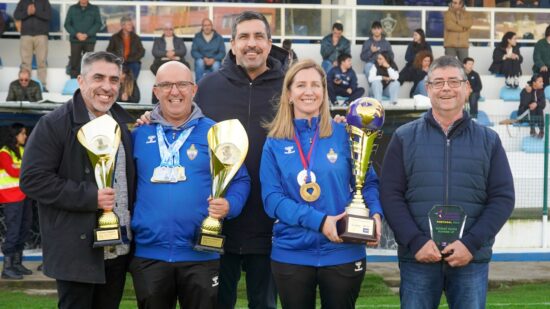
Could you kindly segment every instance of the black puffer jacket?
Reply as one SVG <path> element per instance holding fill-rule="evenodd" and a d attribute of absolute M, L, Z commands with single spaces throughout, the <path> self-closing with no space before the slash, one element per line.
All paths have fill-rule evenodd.
<path fill-rule="evenodd" d="M 235 57 L 230 50 L 225 58 L 219 71 L 207 75 L 200 81 L 195 100 L 206 116 L 218 122 L 224 120 L 236 118 L 240 120 L 246 130 L 249 140 L 249 149 L 245 163 L 251 178 L 251 192 L 244 209 L 238 217 L 224 222 L 223 232 L 226 236 L 225 250 L 232 253 L 243 254 L 269 254 L 271 247 L 272 227 L 273 221 L 265 213 L 261 198 L 259 175 L 259 168 L 261 155 L 267 132 L 262 127 L 262 123 L 271 121 L 275 114 L 275 106 L 281 92 L 284 75 L 279 61 L 270 56 L 267 61 L 269 69 L 251 82 L 245 70 L 236 64 Z"/>

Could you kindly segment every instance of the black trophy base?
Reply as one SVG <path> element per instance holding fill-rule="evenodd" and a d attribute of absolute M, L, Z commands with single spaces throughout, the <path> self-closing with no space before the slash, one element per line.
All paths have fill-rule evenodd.
<path fill-rule="evenodd" d="M 346 243 L 353 243 L 364 244 L 370 241 L 377 241 L 376 235 L 375 222 L 373 218 L 347 214 L 341 219 L 337 223 L 337 227 L 338 233 L 341 239 Z"/>
<path fill-rule="evenodd" d="M 223 235 L 213 234 L 199 233 L 196 243 L 193 249 L 197 251 L 209 252 L 223 254 L 224 252 L 223 246 L 225 242 L 225 236 Z"/>
<path fill-rule="evenodd" d="M 121 238 L 121 234 L 120 227 L 115 228 L 98 228 L 94 230 L 94 239 L 93 248 L 118 245 L 123 243 Z"/>

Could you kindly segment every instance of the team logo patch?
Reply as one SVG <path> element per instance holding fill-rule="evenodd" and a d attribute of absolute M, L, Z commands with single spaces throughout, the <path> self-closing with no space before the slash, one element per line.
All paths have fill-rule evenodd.
<path fill-rule="evenodd" d="M 215 287 L 219 285 L 218 276 L 214 276 L 212 279 L 212 287 Z"/>
<path fill-rule="evenodd" d="M 156 142 L 156 137 L 155 135 L 152 135 L 148 136 L 146 143 L 147 144 L 157 143 Z"/>
<path fill-rule="evenodd" d="M 336 162 L 338 158 L 338 155 L 331 147 L 330 150 L 327 154 L 327 159 L 330 161 L 328 162 L 334 163 Z"/>
<path fill-rule="evenodd" d="M 284 154 L 291 154 L 295 153 L 294 146 L 287 146 L 286 145 Z"/>
<path fill-rule="evenodd" d="M 198 153 L 198 151 L 195 146 L 196 145 L 192 144 L 191 145 L 187 150 L 186 152 L 189 159 L 190 160 L 194 160 L 196 157 Z"/>
<path fill-rule="evenodd" d="M 358 272 L 363 270 L 362 261 L 359 261 L 355 262 L 355 270 L 353 271 Z"/>

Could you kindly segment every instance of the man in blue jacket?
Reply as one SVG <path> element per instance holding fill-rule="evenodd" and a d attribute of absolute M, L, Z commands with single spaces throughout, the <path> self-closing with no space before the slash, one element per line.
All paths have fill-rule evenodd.
<path fill-rule="evenodd" d="M 218 70 L 225 55 L 225 47 L 223 37 L 213 30 L 213 25 L 211 19 L 205 18 L 202 22 L 202 27 L 200 32 L 196 33 L 192 43 L 192 50 L 191 52 L 192 56 L 195 60 L 195 79 L 197 84 L 204 74 L 208 72 L 213 72 Z"/>
<path fill-rule="evenodd" d="M 387 220 L 393 230 L 399 246 L 398 253 L 401 276 L 400 295 L 402 308 L 437 308 L 444 290 L 450 308 L 485 308 L 488 280 L 488 264 L 492 255 L 492 247 L 496 235 L 512 213 L 515 200 L 513 179 L 507 158 L 498 135 L 493 131 L 472 121 L 463 108 L 471 89 L 462 65 L 455 57 L 445 56 L 435 60 L 428 73 L 427 90 L 433 107 L 422 118 L 404 125 L 396 130 L 386 151 L 381 176 L 380 188 L 382 205 Z M 466 215 L 463 232 L 448 244 L 436 243 L 431 235 L 432 225 L 428 219 L 428 214 L 435 205 L 444 211 L 455 206 L 461 207 Z"/>
<path fill-rule="evenodd" d="M 211 198 L 212 179 L 210 173 L 210 161 L 207 137 L 208 131 L 216 122 L 203 116 L 200 108 L 191 101 L 198 87 L 192 81 L 192 72 L 179 61 L 172 61 L 162 65 L 157 72 L 154 91 L 159 100 L 159 108 L 151 114 L 151 125 L 141 126 L 133 132 L 134 152 L 133 156 L 138 171 L 135 209 L 132 225 L 136 247 L 135 254 L 130 266 L 139 308 L 174 308 L 178 300 L 182 308 L 217 308 L 219 253 L 200 252 L 193 249 L 202 221 L 208 216 L 218 219 L 233 218 L 239 215 L 250 191 L 250 180 L 244 166 L 235 175 L 224 198 Z M 182 171 L 177 176 L 170 173 L 159 173 L 167 169 Z"/>

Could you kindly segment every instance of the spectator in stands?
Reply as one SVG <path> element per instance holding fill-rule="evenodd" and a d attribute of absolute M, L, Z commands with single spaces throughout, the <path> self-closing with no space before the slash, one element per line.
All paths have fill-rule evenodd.
<path fill-rule="evenodd" d="M 382 102 L 382 96 L 385 95 L 389 97 L 391 104 L 396 105 L 398 100 L 398 96 L 400 87 L 398 70 L 397 66 L 391 57 L 386 51 L 378 54 L 375 64 L 371 68 L 368 75 L 368 80 L 371 94 L 379 101 Z"/>
<path fill-rule="evenodd" d="M 140 103 L 140 92 L 136 81 L 133 77 L 133 74 L 129 68 L 129 67 L 124 65 L 121 72 L 120 79 L 120 87 L 119 94 L 117 102 L 121 102 Z"/>
<path fill-rule="evenodd" d="M 537 137 L 542 139 L 544 136 L 544 118 L 543 114 L 546 104 L 546 100 L 544 92 L 544 88 L 543 77 L 538 74 L 534 74 L 524 89 L 520 92 L 520 104 L 518 110 L 518 116 L 521 116 L 525 111 L 529 110 L 529 117 L 523 119 L 527 118 L 530 125 L 530 135 L 533 137 L 537 136 Z M 538 134 L 536 133 L 535 126 L 538 126 L 539 130 Z"/>
<path fill-rule="evenodd" d="M 344 53 L 351 54 L 351 47 L 350 42 L 343 34 L 343 26 L 340 22 L 335 22 L 332 27 L 332 33 L 325 36 L 321 41 L 321 55 L 323 59 L 322 66 L 326 73 L 333 67 L 337 65 L 337 59 L 340 54 Z"/>
<path fill-rule="evenodd" d="M 218 70 L 225 55 L 225 46 L 223 37 L 213 30 L 213 25 L 211 19 L 205 18 L 202 22 L 202 27 L 200 32 L 196 33 L 193 39 L 191 54 L 195 61 L 195 79 L 197 84 L 205 74 L 209 72 L 213 72 Z"/>
<path fill-rule="evenodd" d="M 545 88 L 550 84 L 550 70 L 549 72 L 550 64 L 550 24 L 545 30 L 545 38 L 539 40 L 535 45 L 533 53 L 533 62 L 534 60 L 533 71 L 535 73 L 539 73 L 543 78 Z"/>
<path fill-rule="evenodd" d="M 408 67 L 412 67 L 415 60 L 417 54 L 421 51 L 428 51 L 431 55 L 432 51 L 430 44 L 426 40 L 425 33 L 423 29 L 419 28 L 413 32 L 413 41 L 409 43 L 407 47 L 405 56 L 406 64 L 404 69 Z"/>
<path fill-rule="evenodd" d="M 18 80 L 12 81 L 10 84 L 6 101 L 22 101 L 37 102 L 42 100 L 42 93 L 39 84 L 35 81 L 30 78 L 30 72 L 26 69 L 22 68 L 18 75 Z"/>
<path fill-rule="evenodd" d="M 478 110 L 478 102 L 480 98 L 480 93 L 482 89 L 482 82 L 479 74 L 473 69 L 474 65 L 474 58 L 466 57 L 463 62 L 464 68 L 468 79 L 469 85 L 470 83 L 471 92 L 468 99 L 470 111 L 470 117 L 477 120 Z"/>
<path fill-rule="evenodd" d="M 21 67 L 32 73 L 32 63 L 33 55 L 37 56 L 36 57 L 38 78 L 42 84 L 44 92 L 48 92 L 47 88 L 47 67 L 48 45 L 49 23 L 51 16 L 51 6 L 48 0 L 20 0 L 18 3 L 14 13 L 14 18 L 21 21 L 20 53 L 21 57 Z"/>
<path fill-rule="evenodd" d="M 141 60 L 145 54 L 145 50 L 142 44 L 141 39 L 134 31 L 134 25 L 132 19 L 128 16 L 121 17 L 121 30 L 118 32 L 112 35 L 107 48 L 106 51 L 114 54 L 124 59 L 124 64 L 130 68 L 135 80 L 138 79 L 141 68 Z"/>
<path fill-rule="evenodd" d="M 4 18 L 1 13 L 0 16 L 0 36 L 4 33 L 5 27 L 5 23 Z"/>
<path fill-rule="evenodd" d="M 521 65 L 523 58 L 520 52 L 520 48 L 517 42 L 517 38 L 515 33 L 510 31 L 505 33 L 500 44 L 495 47 L 493 54 L 493 61 L 489 69 L 490 72 L 494 74 L 501 74 L 505 76 L 505 83 L 508 88 L 517 88 L 519 85 L 519 78 L 522 74 Z"/>
<path fill-rule="evenodd" d="M 378 55 L 385 52 L 392 60 L 394 58 L 394 54 L 390 43 L 384 38 L 382 24 L 378 21 L 374 21 L 371 26 L 371 36 L 368 40 L 363 43 L 362 50 L 360 56 L 361 60 L 365 63 L 364 70 L 365 76 L 369 76 L 371 68 L 376 62 L 378 58 Z"/>
<path fill-rule="evenodd" d="M 89 0 L 79 0 L 79 2 L 69 7 L 65 21 L 64 26 L 70 37 L 70 45 L 71 49 L 70 56 L 70 74 L 71 78 L 75 78 L 79 75 L 82 56 L 84 53 L 93 51 L 96 43 L 96 34 L 102 28 L 102 23 L 98 7 L 89 3 Z"/>
<path fill-rule="evenodd" d="M 421 118 L 403 125 L 394 132 L 386 151 L 380 179 L 380 196 L 385 217 L 394 233 L 398 246 L 398 255 L 400 271 L 400 300 L 402 309 L 438 308 L 444 291 L 449 308 L 485 308 L 488 285 L 489 262 L 495 237 L 512 213 L 515 201 L 513 178 L 504 148 L 496 132 L 471 120 L 464 111 L 464 105 L 470 91 L 462 63 L 453 56 L 445 56 L 435 60 L 428 73 L 428 92 L 432 107 Z M 463 230 L 457 235 L 439 240 L 433 236 L 428 215 L 434 206 L 457 222 L 461 222 L 461 213 L 453 207 L 460 207 L 465 214 Z"/>
<path fill-rule="evenodd" d="M 433 57 L 430 51 L 424 50 L 416 54 L 415 60 L 409 72 L 410 76 L 409 78 L 413 83 L 412 87 L 409 94 L 411 98 L 418 94 L 422 95 L 427 96 L 426 83 L 426 77 L 430 66 L 433 61 Z M 402 72 L 399 73 L 401 79 Z"/>
<path fill-rule="evenodd" d="M 0 203 L 4 205 L 4 212 L 6 228 L 5 238 L 1 248 L 4 256 L 3 268 L 1 275 L 1 279 L 22 279 L 24 275 L 29 275 L 33 272 L 22 265 L 22 255 L 25 243 L 30 233 L 33 218 L 31 201 L 26 199 L 26 197 L 19 187 L 19 183 L 21 163 L 24 151 L 24 147 L 27 137 L 27 131 L 23 124 L 17 123 L 13 123 L 1 137 L 3 140 L 1 144 L 0 155 Z"/>
<path fill-rule="evenodd" d="M 464 58 L 468 57 L 470 29 L 472 26 L 473 22 L 471 14 L 464 8 L 464 0 L 452 0 L 449 5 L 449 9 L 444 14 L 444 43 L 445 55 L 455 56 L 462 62 Z"/>
<path fill-rule="evenodd" d="M 512 1 L 512 7 L 530 8 L 534 8 L 539 7 L 539 3 L 540 4 L 538 0 L 514 0 L 516 1 Z"/>
<path fill-rule="evenodd" d="M 174 33 L 174 29 L 172 23 L 166 23 L 163 28 L 163 35 L 159 38 L 155 38 L 153 45 L 152 53 L 154 57 L 154 61 L 150 67 L 150 69 L 155 76 L 159 67 L 163 64 L 170 61 L 178 61 L 184 64 L 189 68 L 189 64 L 184 60 L 187 50 L 184 43 L 183 39 L 178 37 Z"/>
<path fill-rule="evenodd" d="M 289 52 L 288 59 L 289 59 L 288 62 L 290 65 L 293 63 L 298 61 L 298 58 L 296 53 L 292 48 L 292 40 L 288 39 L 284 39 L 282 42 L 282 48 L 288 51 Z"/>
<path fill-rule="evenodd" d="M 352 68 L 352 56 L 344 53 L 339 55 L 337 61 L 338 65 L 330 70 L 327 76 L 327 83 L 328 95 L 331 103 L 337 104 L 337 96 L 347 97 L 347 100 L 342 104 L 346 105 L 363 95 L 365 91 L 363 87 L 358 87 L 356 74 Z"/>

